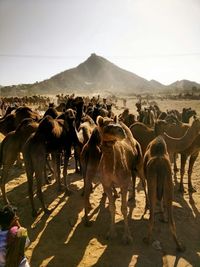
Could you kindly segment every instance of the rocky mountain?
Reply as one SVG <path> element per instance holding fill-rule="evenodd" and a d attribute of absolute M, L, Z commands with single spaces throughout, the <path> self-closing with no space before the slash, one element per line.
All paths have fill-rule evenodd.
<path fill-rule="evenodd" d="M 125 70 L 117 66 L 106 59 L 93 53 L 88 59 L 76 67 L 62 72 L 46 80 L 32 84 L 25 84 L 8 86 L 1 88 L 1 95 L 22 95 L 45 94 L 53 94 L 62 93 L 66 94 L 71 93 L 98 93 L 107 92 L 130 95 L 144 93 L 153 93 L 159 91 L 169 90 L 178 88 L 181 90 L 195 87 L 200 88 L 199 84 L 185 80 L 176 82 L 168 86 L 166 86 L 154 80 L 149 81 L 131 72 Z"/>
<path fill-rule="evenodd" d="M 106 59 L 97 55 L 93 53 L 87 60 L 76 67 L 65 71 L 58 74 L 46 80 L 32 84 L 25 84 L 14 86 L 8 86 L 1 89 L 4 94 L 11 94 L 11 92 L 18 93 L 22 93 L 27 92 L 27 94 L 43 94 L 50 93 L 50 94 L 74 92 L 81 93 L 109 91 L 113 93 L 124 93 L 131 94 L 145 92 L 152 92 L 159 87 L 153 84 L 147 80 L 135 74 L 120 68 Z"/>

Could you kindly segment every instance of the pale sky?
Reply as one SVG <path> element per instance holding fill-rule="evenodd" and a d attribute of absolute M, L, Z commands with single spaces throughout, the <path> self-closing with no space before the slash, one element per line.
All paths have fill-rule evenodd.
<path fill-rule="evenodd" d="M 200 0 L 0 0 L 0 85 L 7 85 L 23 83 L 31 83 L 49 78 L 60 72 L 77 66 L 89 57 L 91 53 L 95 53 L 106 58 L 117 65 L 138 75 L 149 80 L 154 79 L 164 84 L 169 84 L 177 80 L 186 79 L 200 83 Z"/>

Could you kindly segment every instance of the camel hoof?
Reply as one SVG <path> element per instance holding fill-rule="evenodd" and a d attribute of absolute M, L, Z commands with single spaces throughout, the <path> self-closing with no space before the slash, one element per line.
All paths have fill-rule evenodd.
<path fill-rule="evenodd" d="M 124 235 L 123 238 L 123 244 L 125 245 L 129 245 L 133 243 L 133 239 L 131 235 Z"/>
<path fill-rule="evenodd" d="M 191 186 L 189 186 L 188 189 L 189 192 L 192 193 L 193 193 L 197 192 L 195 188 Z"/>
<path fill-rule="evenodd" d="M 149 245 L 150 241 L 148 237 L 144 237 L 143 240 L 144 243 L 148 245 Z"/>
<path fill-rule="evenodd" d="M 178 248 L 176 248 L 178 252 L 184 252 L 186 249 L 186 247 L 180 243 L 177 247 Z"/>

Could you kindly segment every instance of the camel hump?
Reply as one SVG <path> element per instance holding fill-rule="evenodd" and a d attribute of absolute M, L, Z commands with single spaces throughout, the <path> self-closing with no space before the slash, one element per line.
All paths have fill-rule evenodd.
<path fill-rule="evenodd" d="M 165 154 L 167 154 L 167 148 L 166 143 L 163 137 L 161 135 L 157 137 L 150 143 L 150 152 L 152 157 L 158 156 L 156 157 L 163 156 Z"/>

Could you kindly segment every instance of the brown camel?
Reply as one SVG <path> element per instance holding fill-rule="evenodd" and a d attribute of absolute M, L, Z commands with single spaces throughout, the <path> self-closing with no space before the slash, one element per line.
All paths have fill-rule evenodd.
<path fill-rule="evenodd" d="M 108 234 L 108 238 L 112 238 L 116 235 L 115 228 L 115 199 L 113 195 L 113 185 L 119 186 L 121 190 L 122 202 L 121 210 L 123 215 L 125 224 L 124 229 L 123 241 L 126 243 L 130 243 L 132 239 L 129 229 L 128 223 L 127 210 L 127 196 L 128 188 L 130 184 L 132 179 L 134 180 L 133 184 L 135 185 L 135 179 L 137 173 L 143 180 L 143 170 L 142 155 L 140 146 L 138 142 L 133 138 L 129 128 L 122 123 L 121 124 L 111 123 L 104 125 L 104 119 L 101 117 L 97 120 L 100 131 L 101 141 L 101 149 L 102 153 L 99 165 L 100 175 L 102 184 L 105 192 L 108 197 L 109 201 L 109 206 L 111 218 L 110 230 Z"/>
<path fill-rule="evenodd" d="M 143 123 L 141 122 L 136 122 L 130 126 L 130 130 L 134 138 L 138 141 L 141 146 L 142 152 L 144 156 L 144 154 L 145 152 L 147 147 L 151 140 L 152 141 L 156 136 L 154 130 Z"/>
<path fill-rule="evenodd" d="M 87 143 L 92 133 L 92 132 L 96 126 L 96 125 L 92 119 L 87 115 L 84 117 L 83 118 L 84 122 L 81 123 L 77 132 L 77 136 L 79 141 L 79 144 L 75 147 L 74 151 L 75 159 L 75 167 L 76 173 L 79 173 L 79 166 L 80 168 L 80 172 L 82 172 L 82 168 L 80 159 L 80 155 L 84 145 Z"/>
<path fill-rule="evenodd" d="M 194 164 L 199 154 L 200 148 L 200 136 L 199 134 L 188 148 L 181 152 L 181 162 L 180 177 L 181 175 L 179 191 L 183 193 L 184 192 L 183 179 L 185 171 L 185 167 L 187 159 L 190 155 L 189 163 L 188 174 L 188 191 L 192 193 L 192 192 L 196 192 L 196 191 L 192 184 L 192 172 Z"/>
<path fill-rule="evenodd" d="M 180 138 L 174 138 L 168 135 L 164 132 L 163 135 L 162 135 L 167 145 L 167 149 L 170 156 L 171 161 L 173 161 L 173 157 L 174 153 L 179 153 L 183 151 L 189 147 L 198 135 L 200 130 L 200 121 L 197 119 L 195 119 L 192 124 L 191 127 L 188 128 L 184 136 Z"/>
<path fill-rule="evenodd" d="M 0 122 L 0 132 L 6 135 L 10 132 L 15 130 L 22 121 L 23 119 L 27 118 L 31 118 L 36 121 L 40 120 L 40 116 L 35 112 L 30 109 L 31 108 L 25 107 L 18 107 L 13 113 L 9 114 L 3 119 Z"/>
<path fill-rule="evenodd" d="M 167 150 L 167 146 L 165 141 L 162 136 L 158 136 L 150 142 L 144 157 L 144 171 L 147 182 L 148 193 L 150 206 L 150 216 L 149 221 L 148 234 L 146 238 L 144 238 L 144 242 L 149 243 L 152 238 L 152 232 L 154 224 L 154 219 L 156 204 L 157 200 L 162 202 L 164 208 L 163 215 L 163 219 L 165 219 L 165 210 L 167 211 L 170 228 L 171 231 L 178 250 L 180 251 L 184 251 L 184 247 L 178 240 L 176 233 L 176 229 L 174 220 L 173 215 L 172 205 L 173 195 L 173 187 L 171 166 Z"/>
<path fill-rule="evenodd" d="M 97 172 L 101 156 L 101 151 L 100 147 L 101 141 L 100 133 L 98 127 L 96 127 L 92 132 L 92 133 L 89 139 L 85 145 L 84 145 L 80 155 L 82 170 L 82 174 L 84 182 L 84 197 L 85 217 L 85 224 L 86 226 L 90 226 L 90 224 L 88 216 L 91 205 L 89 201 L 92 185 L 93 178 L 94 178 Z"/>
<path fill-rule="evenodd" d="M 34 132 L 35 132 L 38 126 L 38 123 L 29 118 L 30 119 L 24 119 L 15 131 L 10 132 L 3 140 L 1 144 L 0 153 L 0 166 L 2 167 L 2 171 L 0 179 L 1 190 L 2 192 L 3 200 L 6 204 L 9 202 L 6 195 L 5 185 L 7 177 L 8 177 L 9 171 L 12 166 L 17 159 L 18 153 L 22 152 L 22 148 L 29 136 Z"/>
<path fill-rule="evenodd" d="M 42 186 L 42 178 L 45 178 L 46 156 L 47 152 L 52 154 L 53 168 L 58 187 L 58 191 L 62 189 L 60 174 L 60 156 L 62 151 L 64 151 L 65 158 L 64 163 L 63 173 L 64 183 L 66 189 L 66 193 L 69 191 L 68 187 L 69 183 L 66 178 L 68 161 L 71 154 L 71 148 L 73 143 L 76 144 L 78 140 L 74 126 L 75 116 L 75 112 L 69 108 L 63 115 L 64 119 L 54 119 L 48 115 L 40 122 L 38 129 L 35 134 L 30 137 L 24 146 L 23 153 L 28 182 L 29 190 L 29 195 L 31 203 L 32 209 L 32 214 L 35 216 L 37 213 L 34 205 L 33 196 L 33 174 L 34 172 L 37 184 L 37 194 L 41 202 L 44 212 L 49 212 L 45 205 L 41 188 Z"/>

